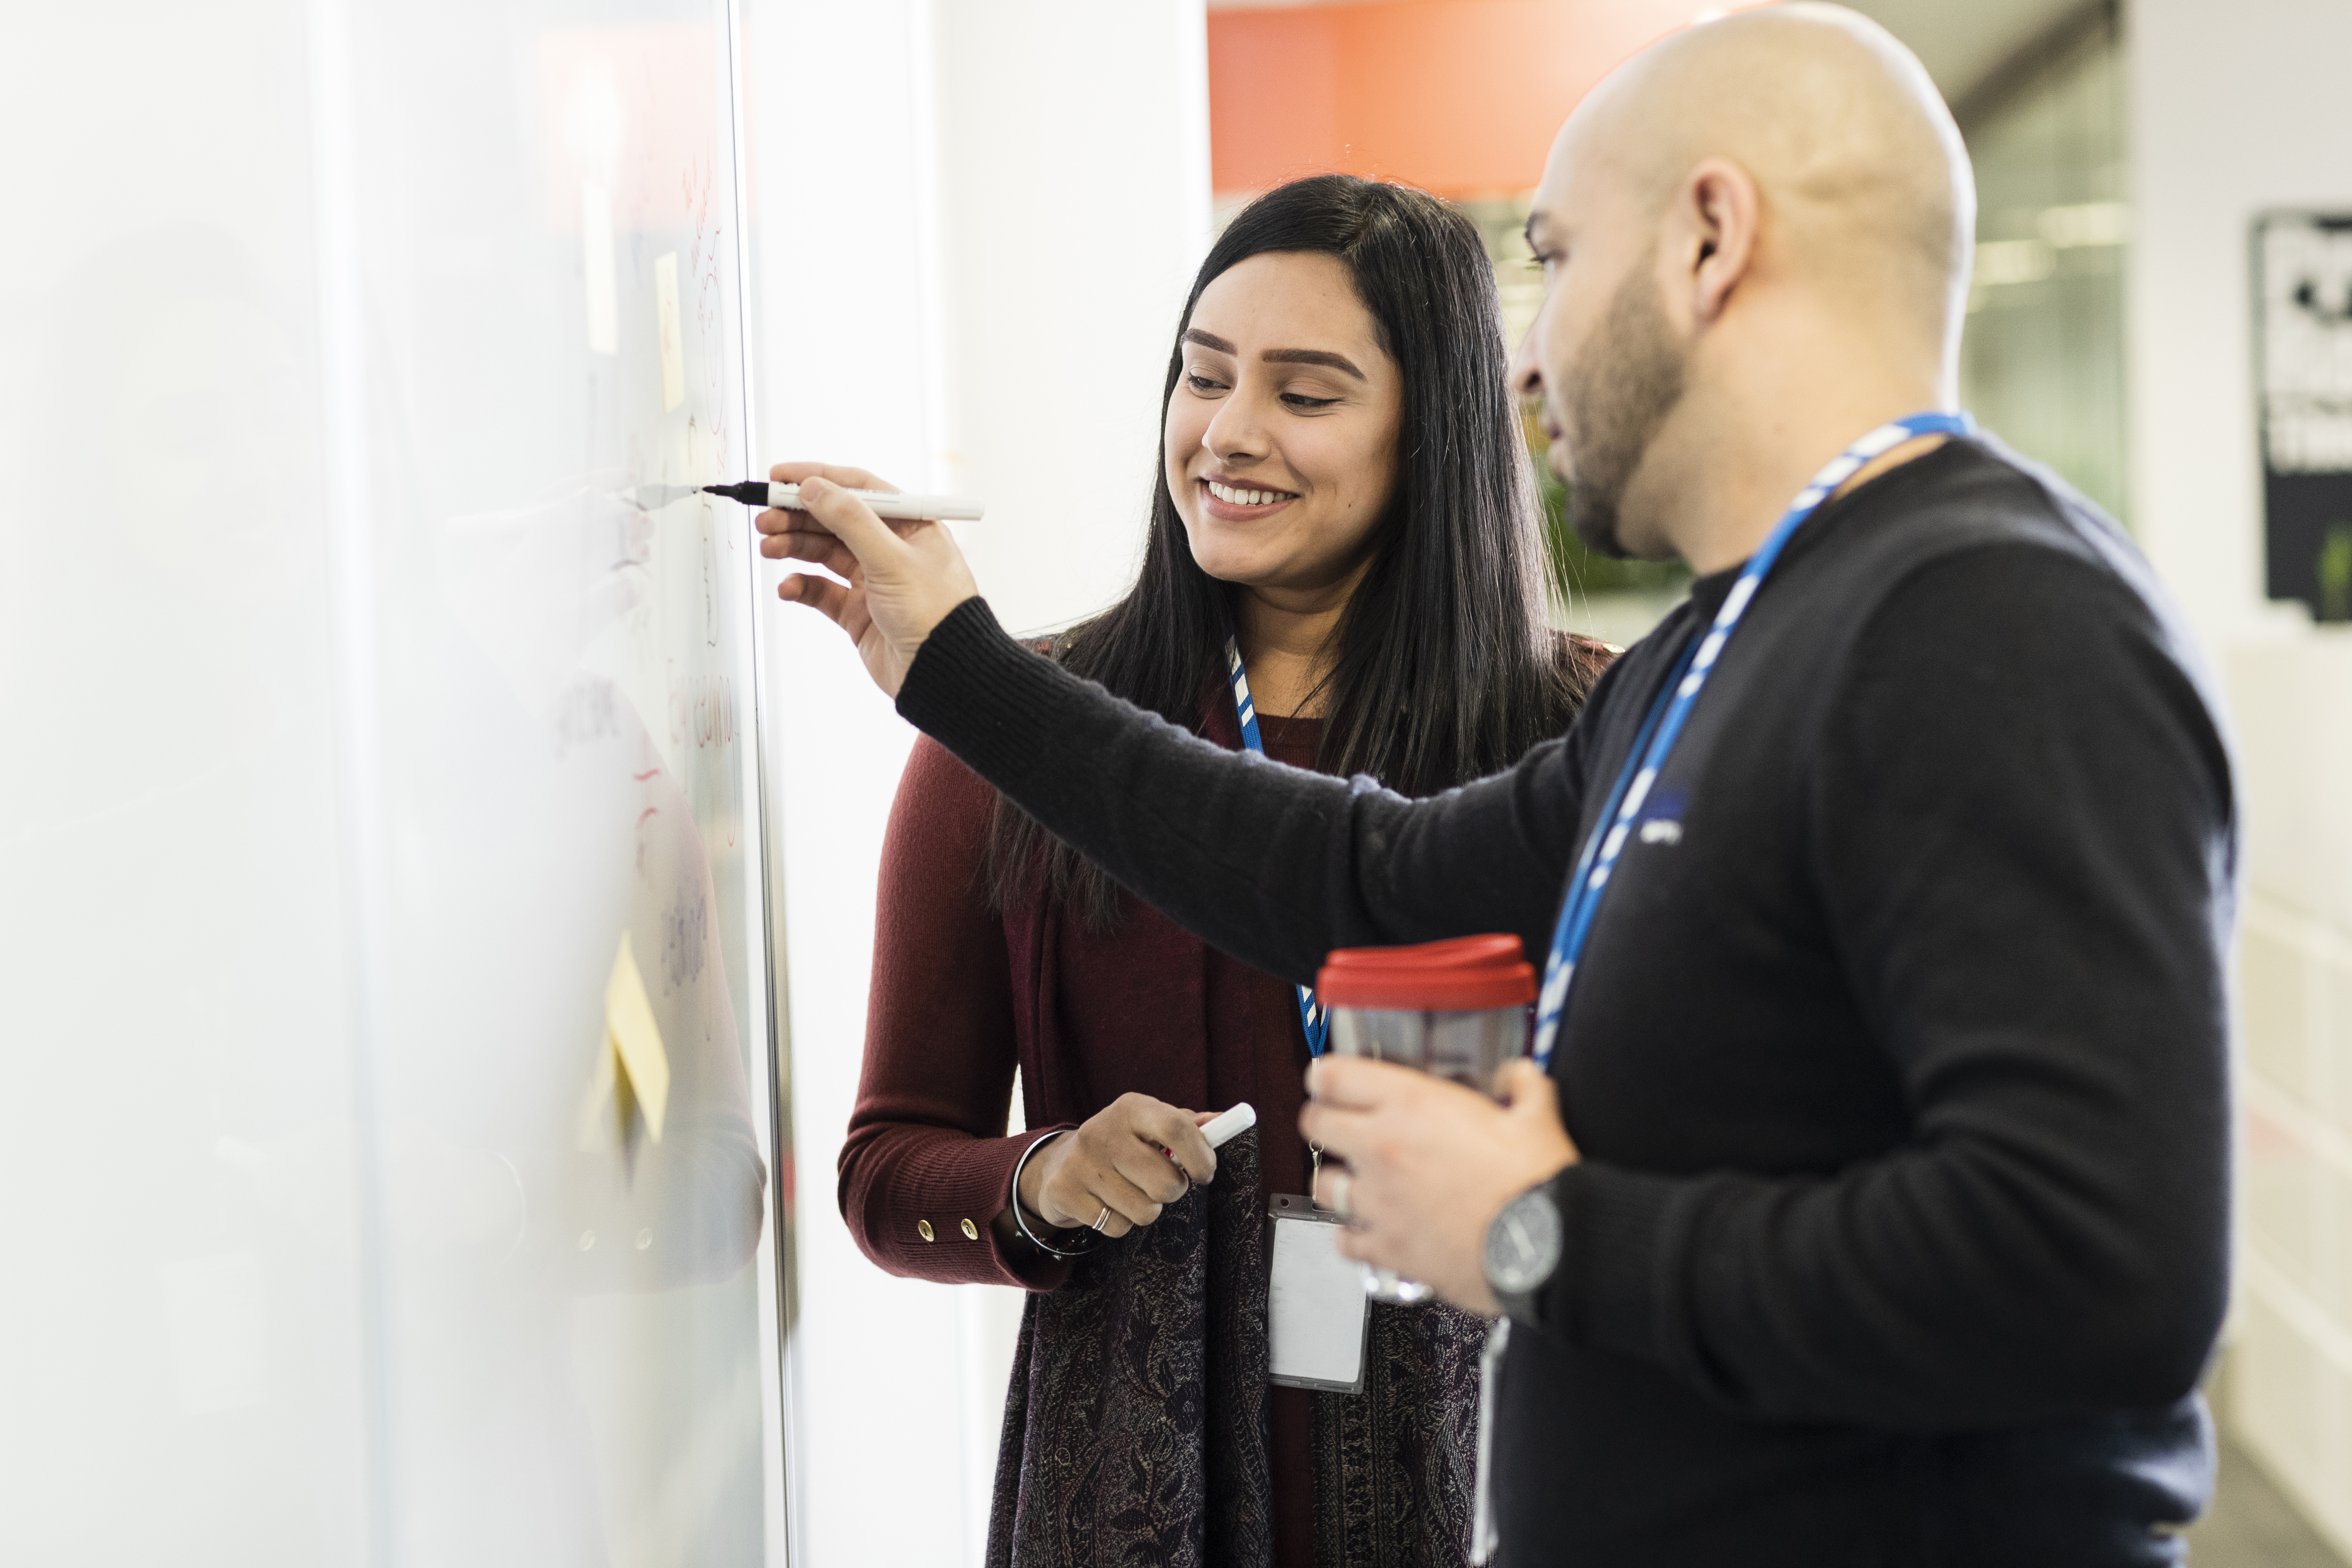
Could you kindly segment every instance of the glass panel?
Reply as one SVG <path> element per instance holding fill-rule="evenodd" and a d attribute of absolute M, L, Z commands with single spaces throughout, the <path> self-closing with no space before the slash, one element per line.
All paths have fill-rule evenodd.
<path fill-rule="evenodd" d="M 1965 127 L 1979 192 L 1979 245 L 1962 349 L 1961 399 L 1986 427 L 2026 455 L 2047 463 L 2118 520 L 2127 521 L 2124 384 L 2124 254 L 2128 237 L 2124 138 L 2124 66 L 2118 35 L 2108 26 L 2074 44 L 1992 110 Z"/>
<path fill-rule="evenodd" d="M 13 241 L 0 258 L 0 470 L 12 476 L 0 509 L 0 719 L 11 756 L 0 789 L 0 979 L 10 1116 L 0 1155 L 9 1251 L 0 1280 L 0 1563 L 321 1568 L 368 1562 L 362 1316 L 354 1264 L 352 1005 L 341 860 L 331 577 L 324 518 L 305 31 L 299 0 L 173 6 L 0 5 L 0 121 Z"/>
<path fill-rule="evenodd" d="M 387 844 L 378 1139 L 388 1237 L 391 1484 L 403 1559 L 418 1563 L 754 1563 L 765 1558 L 760 1248 L 768 1208 L 764 947 L 751 887 L 751 533 L 746 511 L 693 488 L 745 474 L 745 429 L 727 7 L 716 0 L 630 0 L 596 8 L 526 0 L 361 0 L 355 10 L 357 164 Z"/>

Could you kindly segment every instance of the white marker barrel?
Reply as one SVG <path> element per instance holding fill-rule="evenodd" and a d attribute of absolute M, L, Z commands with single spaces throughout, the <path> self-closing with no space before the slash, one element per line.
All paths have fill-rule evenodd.
<path fill-rule="evenodd" d="M 926 495 L 858 489 L 847 492 L 864 501 L 878 516 L 890 520 L 979 521 L 983 515 L 983 504 L 972 499 L 950 495 Z M 798 484 L 772 483 L 769 487 L 769 506 L 781 509 L 800 509 Z"/>

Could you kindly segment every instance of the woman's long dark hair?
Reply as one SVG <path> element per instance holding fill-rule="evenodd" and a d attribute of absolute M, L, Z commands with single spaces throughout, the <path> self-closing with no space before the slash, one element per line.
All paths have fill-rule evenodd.
<path fill-rule="evenodd" d="M 1342 260 L 1402 378 L 1403 402 L 1393 495 L 1375 531 L 1375 554 L 1334 631 L 1318 765 L 1334 773 L 1371 774 L 1404 795 L 1429 795 L 1507 766 L 1533 743 L 1564 731 L 1599 668 L 1597 644 L 1563 645 L 1546 626 L 1538 517 L 1528 454 L 1506 382 L 1507 355 L 1492 267 L 1473 223 L 1435 197 L 1410 187 L 1336 174 L 1306 178 L 1268 192 L 1234 218 L 1202 264 L 1181 317 L 1163 388 L 1162 418 L 1182 372 L 1182 338 L 1204 288 L 1238 262 L 1265 252 L 1327 253 Z M 1225 691 L 1223 658 L 1234 591 L 1195 563 L 1161 458 L 1143 564 L 1134 587 L 1108 610 L 1055 638 L 1050 653 L 1071 670 L 1178 724 L 1197 729 L 1212 695 Z M 1030 889 L 1041 855 L 1048 900 L 1077 899 L 1089 930 L 1116 924 L 1118 894 L 1106 875 L 999 796 L 985 865 L 990 903 L 1001 910 Z"/>

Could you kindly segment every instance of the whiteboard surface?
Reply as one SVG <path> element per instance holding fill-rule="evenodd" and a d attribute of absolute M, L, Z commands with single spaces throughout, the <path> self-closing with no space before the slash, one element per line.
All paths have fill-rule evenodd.
<path fill-rule="evenodd" d="M 25 746 L 0 797 L 0 994 L 9 998 L 11 1094 L 24 1114 L 0 1158 L 19 1234 L 0 1283 L 0 1560 L 71 1563 L 745 1563 L 782 1560 L 767 940 L 760 900 L 748 518 L 689 489 L 746 468 L 731 49 L 723 4 L 239 3 L 203 8 L 11 11 L 0 55 L 47 63 L 0 104 L 0 131 L 47 155 L 11 163 L 3 196 L 54 231 L 0 263 L 0 356 L 25 369 L 0 401 L 0 452 L 21 482 L 0 515 L 13 567 L 0 589 L 0 718 Z M 615 969 L 634 969 L 659 1047 L 616 1088 Z"/>

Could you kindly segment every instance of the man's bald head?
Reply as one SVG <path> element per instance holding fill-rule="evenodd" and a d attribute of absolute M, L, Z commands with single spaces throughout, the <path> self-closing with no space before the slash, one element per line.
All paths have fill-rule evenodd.
<path fill-rule="evenodd" d="M 1728 473 L 1778 485 L 1781 458 L 1833 441 L 1814 465 L 1878 421 L 1950 402 L 1974 223 L 1973 181 L 1957 127 L 1917 59 L 1875 23 L 1833 5 L 1794 4 L 1741 13 L 1680 31 L 1619 68 L 1580 105 L 1556 141 L 1530 215 L 1529 238 L 1547 277 L 1546 304 L 1513 368 L 1516 387 L 1542 398 L 1554 465 L 1570 482 L 1577 529 L 1605 552 L 1712 558 L 1713 547 L 1685 537 L 1715 512 L 1743 514 L 1750 500 L 1699 493 Z"/>
<path fill-rule="evenodd" d="M 1687 29 L 1646 50 L 1604 81 L 1569 121 L 1561 141 L 1622 175 L 1636 205 L 1654 212 L 1702 160 L 1719 156 L 1743 166 L 1759 186 L 1780 261 L 1851 284 L 1906 290 L 1937 317 L 1939 336 L 1967 278 L 1974 226 L 1973 180 L 1963 142 L 1941 98 L 1916 57 L 1877 24 L 1839 5 L 1795 4 L 1740 13 Z"/>

